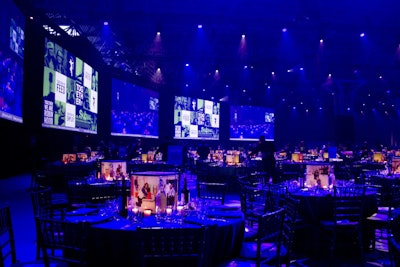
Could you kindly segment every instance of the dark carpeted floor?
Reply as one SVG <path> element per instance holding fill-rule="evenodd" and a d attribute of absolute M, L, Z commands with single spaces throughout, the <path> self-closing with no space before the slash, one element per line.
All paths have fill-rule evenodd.
<path fill-rule="evenodd" d="M 0 201 L 8 203 L 11 207 L 12 219 L 15 235 L 17 250 L 17 256 L 19 260 L 24 261 L 34 260 L 36 251 L 34 218 L 29 191 L 31 178 L 30 174 L 25 174 L 3 179 L 0 179 Z M 389 266 L 389 258 L 387 244 L 379 242 L 375 250 L 366 253 L 366 266 Z M 322 266 L 328 266 L 327 258 L 322 255 L 311 257 L 305 253 L 300 251 L 296 256 L 296 260 L 292 266 L 307 266 L 311 267 Z M 357 262 L 358 255 L 353 255 L 347 251 L 341 251 L 338 256 L 338 262 L 334 265 L 343 267 L 356 266 L 360 266 Z M 231 205 L 240 205 L 238 193 L 229 193 L 226 202 Z M 254 262 L 250 261 L 232 261 L 224 266 L 255 266 Z M 195 193 L 194 176 L 190 176 L 192 180 L 188 182 L 189 188 L 192 192 L 192 196 Z"/>

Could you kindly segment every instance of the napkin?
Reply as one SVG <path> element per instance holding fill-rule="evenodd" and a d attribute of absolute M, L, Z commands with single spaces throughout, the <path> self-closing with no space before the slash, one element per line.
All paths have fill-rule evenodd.
<path fill-rule="evenodd" d="M 236 212 L 218 211 L 209 211 L 208 213 L 208 217 L 215 218 L 223 218 L 230 219 L 228 218 L 236 219 L 244 217 L 242 216 L 244 215 L 240 212 Z"/>
<path fill-rule="evenodd" d="M 210 210 L 213 211 L 236 211 L 240 209 L 239 207 L 232 206 L 228 206 L 223 205 L 219 206 L 216 206 L 210 207 Z"/>
<path fill-rule="evenodd" d="M 188 218 L 190 217 L 184 219 L 184 221 L 185 223 L 197 225 L 202 226 L 200 225 L 205 225 L 205 222 L 202 220 L 195 218 Z"/>
<path fill-rule="evenodd" d="M 110 215 L 105 216 L 99 215 L 79 215 L 75 216 L 71 216 L 66 218 L 68 221 L 77 222 L 87 222 L 91 224 L 97 224 L 106 222 L 114 220 L 114 216 Z"/>
<path fill-rule="evenodd" d="M 97 213 L 98 211 L 98 209 L 94 208 L 80 208 L 75 210 L 69 211 L 68 211 L 64 214 L 67 216 L 74 216 L 85 215 L 93 213 Z"/>
<path fill-rule="evenodd" d="M 207 225 L 212 225 L 224 223 L 227 223 L 228 221 L 223 219 L 215 218 L 198 219 L 196 218 L 187 218 L 183 221 L 188 224 L 200 225 L 198 226 Z"/>
<path fill-rule="evenodd" d="M 237 212 L 219 211 L 209 211 L 208 213 L 208 217 L 223 218 L 242 218 L 243 216 L 241 212 Z"/>

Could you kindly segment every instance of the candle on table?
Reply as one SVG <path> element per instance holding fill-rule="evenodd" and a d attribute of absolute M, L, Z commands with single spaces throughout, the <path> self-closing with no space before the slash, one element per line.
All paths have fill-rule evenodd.
<path fill-rule="evenodd" d="M 132 209 L 132 212 L 136 215 L 137 215 L 139 211 L 137 207 L 136 207 Z"/>
<path fill-rule="evenodd" d="M 145 211 L 144 209 L 144 215 L 145 217 L 149 217 L 151 214 L 151 210 L 150 209 L 146 209 Z"/>
<path fill-rule="evenodd" d="M 172 208 L 167 208 L 166 210 L 166 214 L 169 215 L 173 214 L 172 213 Z"/>
<path fill-rule="evenodd" d="M 182 212 L 183 206 L 177 206 L 177 210 L 179 214 Z"/>

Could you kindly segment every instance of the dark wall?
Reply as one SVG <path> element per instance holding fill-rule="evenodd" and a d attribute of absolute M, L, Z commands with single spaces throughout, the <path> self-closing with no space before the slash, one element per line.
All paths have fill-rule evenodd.
<path fill-rule="evenodd" d="M 40 163 L 42 158 L 51 161 L 61 159 L 62 153 L 77 152 L 87 146 L 95 147 L 103 140 L 119 145 L 123 145 L 135 142 L 136 138 L 110 136 L 111 82 L 112 77 L 119 75 L 103 63 L 99 54 L 88 41 L 80 38 L 60 37 L 55 41 L 87 62 L 99 71 L 99 83 L 98 134 L 89 134 L 51 129 L 41 128 L 42 106 L 43 59 L 43 45 L 46 34 L 40 25 L 28 19 L 26 28 L 25 55 L 23 112 L 24 120 L 22 124 L 4 120 L 0 120 L 0 128 L 2 133 L 1 151 L 1 162 L 3 171 L 0 177 L 5 177 L 31 170 Z M 362 142 L 366 140 L 371 144 L 380 143 L 387 145 L 397 145 L 400 138 L 400 123 L 398 117 L 393 118 L 357 116 L 353 114 L 336 116 L 333 112 L 325 111 L 315 114 L 302 113 L 275 105 L 275 140 L 278 148 L 303 141 L 310 147 L 319 146 L 328 143 L 343 143 L 348 145 Z M 166 139 L 171 140 L 174 132 L 173 122 L 173 101 L 174 95 L 183 93 L 170 84 L 156 88 L 160 94 L 160 101 L 159 130 L 160 140 L 142 138 L 145 149 L 157 146 Z M 247 148 L 256 142 L 229 141 L 229 102 L 221 102 L 220 141 L 173 140 L 175 144 L 196 148 L 202 141 L 215 148 L 219 146 L 229 149 L 240 147 Z M 132 77 L 119 77 L 121 79 L 125 78 L 129 81 L 136 82 Z"/>
<path fill-rule="evenodd" d="M 18 123 L 5 120 L 0 120 L 0 129 L 2 129 L 2 139 L 1 146 L 3 153 L 1 153 L 1 161 L 4 166 L 13 166 L 18 165 L 17 168 L 6 167 L 4 171 L 0 174 L 0 177 L 6 177 L 18 173 L 29 171 L 40 164 L 41 159 L 53 160 L 61 158 L 62 153 L 71 152 L 82 149 L 85 145 L 97 145 L 99 138 L 102 138 L 102 131 L 97 135 L 43 128 L 41 127 L 42 113 L 43 67 L 44 39 L 46 35 L 42 27 L 31 20 L 27 20 L 25 34 L 24 88 L 23 95 L 23 123 Z M 102 72 L 103 67 L 98 56 L 87 40 L 80 39 L 76 39 L 72 42 L 68 37 L 60 36 L 56 41 L 70 51 L 72 51 L 78 56 L 85 59 L 85 61 L 94 66 Z M 104 117 L 109 116 L 107 103 L 109 98 L 106 94 L 100 94 L 102 103 L 100 104 L 99 115 Z M 101 79 L 98 83 L 104 83 L 101 88 L 107 93 L 108 79 Z M 99 129 L 103 129 L 107 128 L 107 118 L 99 124 Z"/>
<path fill-rule="evenodd" d="M 354 143 L 355 139 L 354 130 L 354 118 L 351 116 L 345 115 L 341 115 L 336 117 L 335 124 L 335 138 L 337 143 L 346 144 L 350 145 Z"/>

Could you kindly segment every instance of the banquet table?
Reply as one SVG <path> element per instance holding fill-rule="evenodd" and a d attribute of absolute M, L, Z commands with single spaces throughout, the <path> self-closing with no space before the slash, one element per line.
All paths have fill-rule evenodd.
<path fill-rule="evenodd" d="M 189 214 L 179 220 L 169 220 L 159 221 L 154 214 L 137 220 L 122 218 L 116 214 L 115 215 L 105 214 L 94 209 L 84 208 L 70 212 L 66 216 L 67 220 L 76 221 L 87 221 L 91 224 L 88 245 L 88 262 L 89 266 L 137 266 L 140 260 L 140 257 L 137 240 L 137 227 L 146 228 L 198 228 L 203 225 L 211 227 L 207 236 L 206 253 L 206 266 L 214 266 L 219 264 L 226 260 L 237 256 L 239 253 L 244 234 L 244 220 L 242 212 L 235 207 L 223 206 L 213 206 L 209 208 L 205 217 L 201 217 L 195 214 Z"/>
<path fill-rule="evenodd" d="M 61 176 L 59 175 L 68 176 L 75 176 L 80 177 L 87 176 L 96 171 L 97 165 L 97 161 L 76 162 L 72 163 L 64 164 L 64 163 L 60 161 L 56 161 L 50 163 L 46 165 L 46 172 L 48 175 L 55 176 Z"/>
<path fill-rule="evenodd" d="M 196 172 L 198 180 L 210 182 L 225 183 L 227 184 L 227 191 L 232 192 L 237 192 L 238 188 L 238 184 L 237 179 L 242 176 L 251 174 L 258 170 L 258 169 L 253 166 L 249 166 L 242 164 L 235 165 L 231 165 L 216 163 L 199 163 Z"/>
<path fill-rule="evenodd" d="M 289 193 L 294 197 L 300 200 L 299 214 L 305 222 L 310 223 L 316 223 L 318 224 L 320 220 L 328 220 L 332 218 L 333 214 L 333 199 L 332 194 L 334 193 L 322 189 L 318 190 L 309 188 L 304 188 L 295 192 Z M 364 210 L 364 216 L 365 218 L 371 215 L 377 211 L 376 190 L 369 189 L 367 188 L 365 197 Z"/>
<path fill-rule="evenodd" d="M 300 204 L 298 213 L 300 220 L 299 230 L 297 234 L 298 238 L 298 248 L 302 250 L 306 250 L 314 255 L 321 254 L 321 248 L 325 247 L 320 242 L 320 235 L 319 226 L 321 220 L 329 220 L 333 218 L 333 192 L 327 191 L 329 190 L 310 188 L 305 188 L 289 192 L 293 197 L 300 200 Z M 366 218 L 377 212 L 377 205 L 376 190 L 369 188 L 367 188 L 364 200 L 364 204 L 363 217 Z M 368 235 L 367 229 L 364 229 L 365 233 L 364 236 Z M 366 247 L 368 241 L 366 238 L 364 241 Z"/>
<path fill-rule="evenodd" d="M 97 166 L 97 161 L 77 162 L 65 164 L 60 161 L 56 161 L 48 164 L 46 166 L 45 172 L 48 180 L 49 186 L 51 186 L 53 190 L 63 192 L 65 192 L 67 189 L 68 180 L 72 178 L 76 179 L 77 178 L 87 177 L 96 172 Z"/>
<path fill-rule="evenodd" d="M 145 163 L 141 161 L 128 161 L 128 165 L 127 167 L 130 173 L 131 172 L 135 172 L 154 171 L 178 171 L 180 167 L 161 161 L 147 162 Z"/>

